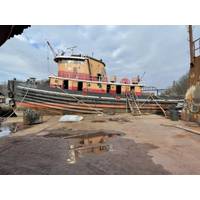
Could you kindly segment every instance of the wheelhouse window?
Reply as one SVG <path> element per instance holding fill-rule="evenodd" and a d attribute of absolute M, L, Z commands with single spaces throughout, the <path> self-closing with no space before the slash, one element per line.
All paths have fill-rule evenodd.
<path fill-rule="evenodd" d="M 97 75 L 97 79 L 98 81 L 102 81 L 102 76 L 99 72 Z"/>
<path fill-rule="evenodd" d="M 65 63 L 72 64 L 83 64 L 84 62 L 85 61 L 77 60 L 66 60 Z"/>

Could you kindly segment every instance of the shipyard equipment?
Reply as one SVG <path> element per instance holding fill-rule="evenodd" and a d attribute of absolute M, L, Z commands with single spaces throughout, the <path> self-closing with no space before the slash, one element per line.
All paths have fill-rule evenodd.
<path fill-rule="evenodd" d="M 183 119 L 187 121 L 194 121 L 200 123 L 200 38 L 198 38 L 194 40 L 193 37 L 193 30 L 191 25 L 188 26 L 189 37 L 189 41 L 190 59 L 190 66 L 189 77 L 188 84 L 189 82 L 189 87 L 186 94 L 185 99 L 185 105 L 182 114 L 182 119 Z"/>

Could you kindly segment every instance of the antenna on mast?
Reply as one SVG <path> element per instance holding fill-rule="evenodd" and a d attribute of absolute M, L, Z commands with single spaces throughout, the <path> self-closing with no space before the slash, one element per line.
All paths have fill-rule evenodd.
<path fill-rule="evenodd" d="M 140 81 L 142 81 L 144 76 L 145 76 L 146 72 L 143 72 L 142 76 L 140 77 Z"/>
<path fill-rule="evenodd" d="M 71 51 L 71 55 L 73 55 L 75 47 L 76 48 L 78 47 L 76 46 L 71 46 L 73 47 L 69 47 L 66 49 Z"/>

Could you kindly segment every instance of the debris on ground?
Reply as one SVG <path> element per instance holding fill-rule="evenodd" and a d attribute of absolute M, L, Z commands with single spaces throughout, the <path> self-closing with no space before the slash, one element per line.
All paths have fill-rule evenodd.
<path fill-rule="evenodd" d="M 185 131 L 198 135 L 200 135 L 200 131 L 193 130 L 193 129 L 178 125 L 170 124 L 161 124 L 161 126 L 172 127 L 184 130 Z"/>
<path fill-rule="evenodd" d="M 119 117 L 115 117 L 114 118 L 110 118 L 107 120 L 111 121 L 122 122 L 130 122 L 130 120 L 126 118 Z"/>
<path fill-rule="evenodd" d="M 24 111 L 23 114 L 23 121 L 25 125 L 29 125 L 38 124 L 43 122 L 43 118 L 41 112 L 30 109 L 28 109 Z"/>
<path fill-rule="evenodd" d="M 64 116 L 60 117 L 59 122 L 77 122 L 82 120 L 84 118 L 82 116 L 74 115 L 62 115 Z"/>

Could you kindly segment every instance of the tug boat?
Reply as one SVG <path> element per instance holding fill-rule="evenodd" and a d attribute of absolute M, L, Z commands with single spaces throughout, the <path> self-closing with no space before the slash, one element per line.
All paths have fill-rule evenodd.
<path fill-rule="evenodd" d="M 118 81 L 116 76 L 114 76 L 109 80 L 106 71 L 106 66 L 103 61 L 89 56 L 70 54 L 72 55 L 55 55 L 54 60 L 57 64 L 58 68 L 58 74 L 49 76 L 48 81 L 44 82 L 38 81 L 34 78 L 30 78 L 24 82 L 16 80 L 16 79 L 8 81 L 9 98 L 12 98 L 16 105 L 22 107 L 35 109 L 54 110 L 61 111 L 65 113 L 91 113 L 114 112 L 125 112 L 140 113 L 149 112 L 154 113 L 169 109 L 169 106 L 176 105 L 180 101 L 176 100 L 168 100 L 147 98 L 143 98 L 142 91 L 143 86 L 140 82 L 140 77 L 138 76 L 129 80 L 128 78 L 124 78 Z"/>

